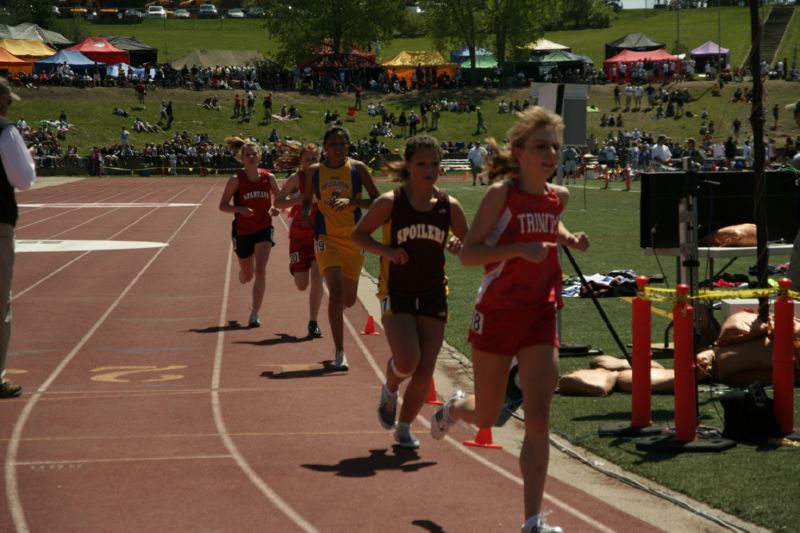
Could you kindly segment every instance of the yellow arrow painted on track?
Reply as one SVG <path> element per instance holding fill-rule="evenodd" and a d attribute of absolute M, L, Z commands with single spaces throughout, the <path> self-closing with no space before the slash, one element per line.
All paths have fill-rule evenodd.
<path fill-rule="evenodd" d="M 92 372 L 101 372 L 103 373 L 92 376 L 91 380 L 95 381 L 117 383 L 128 383 L 132 380 L 123 378 L 135 374 L 161 372 L 187 368 L 187 365 L 175 365 L 163 367 L 159 367 L 152 365 L 123 365 L 121 366 L 111 366 L 92 369 Z M 152 382 L 171 381 L 183 379 L 184 375 L 164 373 L 154 378 L 140 380 L 146 383 Z"/>

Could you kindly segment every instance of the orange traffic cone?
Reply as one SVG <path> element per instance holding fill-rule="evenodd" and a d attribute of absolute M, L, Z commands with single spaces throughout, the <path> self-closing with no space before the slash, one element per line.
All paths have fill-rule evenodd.
<path fill-rule="evenodd" d="M 363 331 L 361 331 L 361 335 L 368 335 L 372 336 L 381 335 L 376 330 L 373 317 L 369 314 L 366 325 Z"/>
<path fill-rule="evenodd" d="M 439 405 L 443 405 L 444 402 L 438 399 L 435 384 L 434 378 L 431 378 L 431 381 L 428 395 L 425 401 L 426 404 Z"/>
<path fill-rule="evenodd" d="M 502 449 L 502 445 L 493 443 L 491 428 L 480 428 L 474 440 L 468 440 L 463 442 L 464 445 L 476 447 L 495 449 Z"/>

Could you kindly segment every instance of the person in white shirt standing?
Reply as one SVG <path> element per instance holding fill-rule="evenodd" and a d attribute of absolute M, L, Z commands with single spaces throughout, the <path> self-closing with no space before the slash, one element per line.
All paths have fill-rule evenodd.
<path fill-rule="evenodd" d="M 480 174 L 483 170 L 486 157 L 488 154 L 485 148 L 479 143 L 475 143 L 468 152 L 467 158 L 470 164 L 473 181 L 473 185 L 474 187 L 479 180 L 481 185 L 485 185 L 483 179 Z"/>
<path fill-rule="evenodd" d="M 5 380 L 5 367 L 11 331 L 11 290 L 14 261 L 14 230 L 18 215 L 14 189 L 24 190 L 31 187 L 36 177 L 35 164 L 21 134 L 6 117 L 8 109 L 12 102 L 19 100 L 19 96 L 14 93 L 5 78 L 0 78 L 0 163 L 0 239 L 0 398 L 11 398 L 19 396 L 22 392 L 22 387 Z"/>
<path fill-rule="evenodd" d="M 674 170 L 670 165 L 670 161 L 672 157 L 671 151 L 666 144 L 666 135 L 659 135 L 656 144 L 652 146 L 651 153 L 652 165 L 656 171 L 670 171 Z"/>

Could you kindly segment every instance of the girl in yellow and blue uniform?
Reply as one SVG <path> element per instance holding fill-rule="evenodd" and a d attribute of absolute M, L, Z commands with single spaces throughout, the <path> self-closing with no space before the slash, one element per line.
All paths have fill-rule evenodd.
<path fill-rule="evenodd" d="M 361 209 L 367 209 L 379 194 L 367 167 L 363 162 L 349 158 L 350 139 L 347 130 L 340 126 L 333 126 L 326 131 L 323 138 L 324 160 L 310 167 L 306 173 L 307 185 L 304 189 L 303 208 L 301 216 L 308 216 L 312 199 L 316 201 L 317 211 L 313 219 L 316 261 L 329 292 L 328 316 L 335 349 L 334 369 L 347 370 L 348 364 L 343 345 L 343 313 L 345 308 L 350 307 L 356 302 L 359 279 L 365 253 L 351 238 L 352 231 L 361 216 Z M 361 197 L 365 190 L 369 198 Z"/>

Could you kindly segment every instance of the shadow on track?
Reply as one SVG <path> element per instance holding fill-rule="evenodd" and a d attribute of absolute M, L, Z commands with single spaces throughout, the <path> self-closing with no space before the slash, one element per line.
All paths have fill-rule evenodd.
<path fill-rule="evenodd" d="M 435 465 L 435 462 L 409 462 L 418 460 L 419 456 L 415 450 L 408 450 L 393 445 L 394 455 L 387 455 L 388 449 L 376 449 L 370 450 L 370 456 L 345 459 L 334 465 L 310 464 L 303 464 L 302 467 L 319 472 L 329 472 L 334 473 L 338 476 L 358 478 L 375 476 L 380 471 L 399 470 L 403 472 L 415 472 L 421 469 Z"/>

